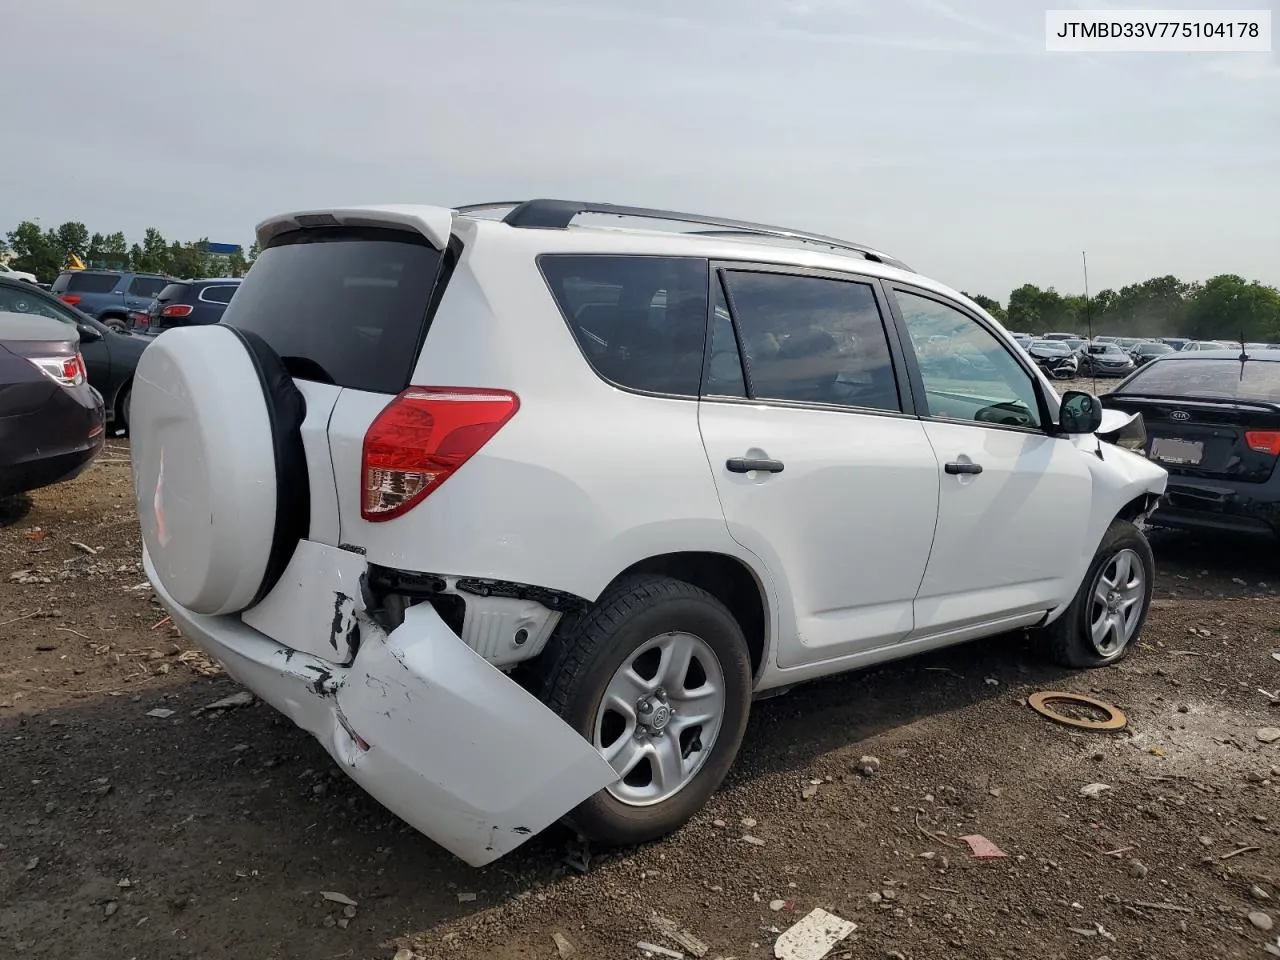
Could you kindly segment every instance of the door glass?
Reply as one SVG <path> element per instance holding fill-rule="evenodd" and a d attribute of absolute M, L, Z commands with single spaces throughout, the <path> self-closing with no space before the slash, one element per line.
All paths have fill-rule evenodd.
<path fill-rule="evenodd" d="M 128 290 L 131 295 L 153 299 L 168 282 L 162 278 L 144 277 L 135 277 Z"/>
<path fill-rule="evenodd" d="M 706 382 L 703 391 L 704 396 L 713 396 L 743 398 L 747 396 L 740 355 L 721 282 L 717 278 L 713 283 L 715 300 L 713 321 L 711 330 L 710 355 Z"/>
<path fill-rule="evenodd" d="M 897 411 L 901 409 L 884 326 L 872 287 L 865 283 L 777 273 L 726 271 L 723 276 L 746 357 L 750 392 L 753 398 L 827 404 Z"/>
<path fill-rule="evenodd" d="M 929 416 L 1033 428 L 1041 427 L 1037 397 L 1032 379 L 1000 341 L 975 320 L 957 309 L 935 300 L 902 291 L 894 291 L 919 365 L 926 394 Z"/>

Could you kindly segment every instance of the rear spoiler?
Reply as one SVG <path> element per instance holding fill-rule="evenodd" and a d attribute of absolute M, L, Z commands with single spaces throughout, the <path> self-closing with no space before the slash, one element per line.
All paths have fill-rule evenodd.
<path fill-rule="evenodd" d="M 366 206 L 295 212 L 270 218 L 259 223 L 255 232 L 259 247 L 264 248 L 279 234 L 304 229 L 341 226 L 376 227 L 395 226 L 408 227 L 422 234 L 439 250 L 445 250 L 450 238 L 455 211 L 447 208 L 425 205 L 389 205 L 385 206 Z"/>

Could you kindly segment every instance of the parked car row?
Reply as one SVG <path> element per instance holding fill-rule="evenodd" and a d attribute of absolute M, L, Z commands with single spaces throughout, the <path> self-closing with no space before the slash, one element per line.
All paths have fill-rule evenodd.
<path fill-rule="evenodd" d="M 219 322 L 226 307 L 241 282 L 238 278 L 191 279 L 179 280 L 161 275 L 102 269 L 62 271 L 50 288 L 62 301 L 119 332 L 129 331 L 153 335 L 172 327 Z"/>
<path fill-rule="evenodd" d="M 1158 357 L 1178 353 L 1196 353 L 1215 350 L 1240 349 L 1240 344 L 1233 345 L 1217 341 L 1199 341 L 1176 337 L 1160 338 L 1142 338 L 1099 336 L 1090 340 L 1071 333 L 1050 332 L 1038 337 L 1023 333 L 1013 333 L 1014 340 L 1050 375 L 1059 379 L 1069 379 L 1076 376 L 1109 377 L 1123 377 Z M 1280 348 L 1280 345 L 1256 342 L 1242 344 L 1247 353 Z"/>

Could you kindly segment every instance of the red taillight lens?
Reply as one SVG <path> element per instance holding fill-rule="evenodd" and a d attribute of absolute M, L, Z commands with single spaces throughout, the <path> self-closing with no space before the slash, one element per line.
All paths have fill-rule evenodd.
<path fill-rule="evenodd" d="M 33 357 L 27 358 L 44 373 L 65 387 L 75 387 L 84 383 L 86 378 L 86 372 L 82 356 L 78 352 L 73 356 Z"/>
<path fill-rule="evenodd" d="M 81 296 L 74 294 L 61 294 L 60 299 L 64 302 L 73 306 L 77 305 L 81 300 Z"/>
<path fill-rule="evenodd" d="M 176 318 L 187 317 L 192 313 L 193 309 L 192 305 L 180 304 L 173 304 L 163 308 L 160 316 L 172 318 Z"/>
<path fill-rule="evenodd" d="M 1246 442 L 1250 449 L 1259 452 L 1268 453 L 1272 455 L 1280 456 L 1280 431 L 1248 431 L 1245 435 Z"/>
<path fill-rule="evenodd" d="M 368 521 L 386 521 L 404 514 L 441 485 L 492 438 L 519 409 L 519 398 L 509 391 L 477 388 L 410 387 L 395 398 L 372 423 L 363 439 L 361 516 Z"/>

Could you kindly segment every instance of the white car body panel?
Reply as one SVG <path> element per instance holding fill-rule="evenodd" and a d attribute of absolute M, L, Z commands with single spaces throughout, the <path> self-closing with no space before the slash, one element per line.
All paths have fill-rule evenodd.
<path fill-rule="evenodd" d="M 918 418 L 711 401 L 701 403 L 701 431 L 731 535 L 760 559 L 780 593 L 788 599 L 784 635 L 794 640 L 775 651 L 782 667 L 829 659 L 902 639 L 914 630 L 913 604 L 934 535 L 940 470 Z M 773 458 L 784 462 L 783 472 L 738 474 L 726 470 L 726 460 L 739 457 Z"/>
<path fill-rule="evenodd" d="M 165 593 L 148 554 L 143 563 L 161 599 L 184 634 L 200 643 L 231 675 L 318 739 L 348 775 L 391 811 L 472 866 L 481 866 L 509 852 L 617 777 L 593 747 L 544 705 L 467 647 L 427 604 L 410 608 L 402 625 L 387 635 L 369 619 L 360 619 L 364 641 L 351 667 L 342 667 L 275 642 L 233 616 L 207 617 L 191 613 Z"/>
<path fill-rule="evenodd" d="M 1063 556 L 1075 557 L 1082 548 L 1093 499 L 1093 480 L 1086 463 L 1070 439 L 967 422 L 926 421 L 923 428 L 941 464 L 967 461 L 981 465 L 983 472 L 976 475 L 943 475 L 939 499 L 937 531 L 916 602 L 916 630 L 923 634 L 946 631 L 1003 617 L 1046 612 L 1074 594 L 1078 584 L 1067 578 L 1075 571 L 1063 565 Z"/>

